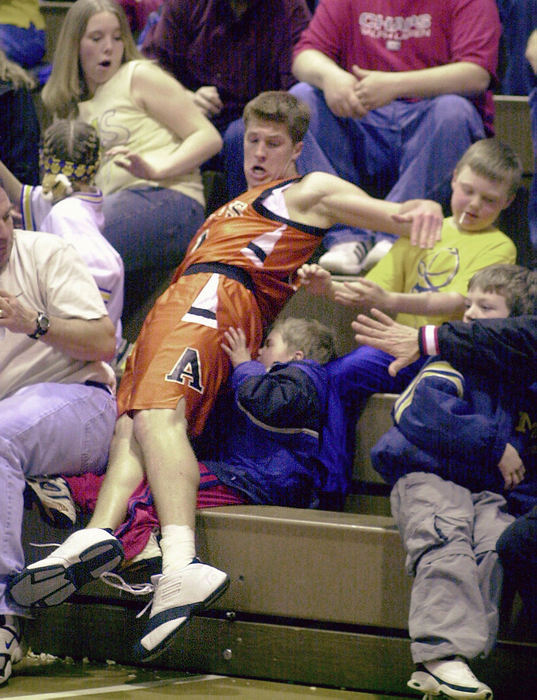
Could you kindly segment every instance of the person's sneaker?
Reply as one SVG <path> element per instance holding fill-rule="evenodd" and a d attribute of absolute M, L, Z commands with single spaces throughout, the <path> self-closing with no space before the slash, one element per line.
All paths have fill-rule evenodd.
<path fill-rule="evenodd" d="M 18 616 L 8 615 L 0 615 L 0 686 L 7 682 L 12 672 L 12 666 L 22 660 L 25 653 L 21 639 L 21 635 L 20 622 Z"/>
<path fill-rule="evenodd" d="M 13 576 L 9 582 L 6 591 L 7 596 L 17 605 L 27 608 L 51 607 L 60 604 L 87 583 L 100 577 L 102 573 L 114 570 L 123 561 L 123 549 L 119 540 L 104 529 L 96 528 L 88 528 L 74 533 L 49 556 L 28 566 L 20 573 Z"/>
<path fill-rule="evenodd" d="M 340 243 L 333 246 L 319 258 L 318 264 L 325 269 L 334 274 L 345 275 L 358 275 L 362 269 L 364 260 L 373 246 L 373 240 L 362 240 L 359 241 Z"/>
<path fill-rule="evenodd" d="M 72 527 L 76 522 L 76 508 L 68 485 L 66 481 L 62 476 L 54 477 L 27 478 L 26 481 L 27 486 L 28 500 L 36 503 L 43 518 L 50 524 L 55 527 L 66 528 Z"/>
<path fill-rule="evenodd" d="M 389 251 L 393 245 L 393 240 L 381 239 L 371 248 L 363 260 L 361 269 L 364 273 L 369 270 L 377 264 Z"/>
<path fill-rule="evenodd" d="M 450 698 L 488 700 L 493 698 L 492 690 L 486 685 L 477 679 L 463 659 L 459 657 L 429 661 L 419 664 L 407 684 L 409 688 L 434 696 L 442 695 Z"/>
<path fill-rule="evenodd" d="M 150 661 L 170 646 L 176 633 L 187 623 L 194 614 L 208 606 L 226 591 L 230 581 L 226 573 L 201 562 L 194 558 L 188 566 L 151 577 L 154 590 L 149 619 L 140 641 L 136 643 L 134 650 L 135 656 L 141 661 Z"/>

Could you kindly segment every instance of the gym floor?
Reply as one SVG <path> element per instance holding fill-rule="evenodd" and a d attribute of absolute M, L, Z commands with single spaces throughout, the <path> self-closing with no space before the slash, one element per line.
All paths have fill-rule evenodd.
<path fill-rule="evenodd" d="M 399 696 L 374 694 L 237 678 L 209 675 L 190 675 L 169 671 L 128 667 L 113 663 L 106 664 L 75 662 L 43 656 L 28 656 L 14 667 L 14 672 L 8 683 L 0 688 L 0 697 L 13 700 L 49 700 L 84 697 L 105 700 L 153 700 L 163 698 L 184 696 L 193 700 L 207 698 L 244 698 L 254 700 L 290 700 L 307 697 L 318 700 L 405 700 Z"/>

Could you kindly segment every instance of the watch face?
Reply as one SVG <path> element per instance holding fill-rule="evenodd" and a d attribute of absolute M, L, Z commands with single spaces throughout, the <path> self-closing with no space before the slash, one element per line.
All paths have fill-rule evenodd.
<path fill-rule="evenodd" d="M 38 314 L 37 323 L 38 327 L 42 334 L 43 334 L 48 330 L 50 323 L 49 319 L 48 318 L 45 314 L 41 313 Z"/>

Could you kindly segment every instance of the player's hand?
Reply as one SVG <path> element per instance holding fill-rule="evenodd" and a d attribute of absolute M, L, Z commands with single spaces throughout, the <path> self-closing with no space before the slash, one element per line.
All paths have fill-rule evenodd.
<path fill-rule="evenodd" d="M 504 452 L 500 461 L 498 467 L 504 479 L 504 485 L 506 490 L 510 490 L 522 482 L 525 476 L 525 468 L 518 452 L 510 443 L 507 443 Z"/>
<path fill-rule="evenodd" d="M 197 91 L 193 93 L 193 100 L 196 105 L 203 113 L 208 118 L 219 114 L 224 106 L 217 89 L 216 86 L 209 85 L 200 87 Z"/>
<path fill-rule="evenodd" d="M 424 248 L 432 248 L 441 238 L 443 222 L 443 212 L 441 207 L 438 203 L 431 200 L 415 199 L 402 203 L 399 213 L 392 216 L 394 220 L 400 223 L 410 223 L 411 227 L 409 239 L 411 244 Z"/>
<path fill-rule="evenodd" d="M 371 309 L 372 318 L 361 314 L 351 325 L 355 333 L 355 339 L 358 344 L 363 344 L 380 349 L 394 356 L 395 360 L 390 365 L 388 371 L 391 376 L 395 376 L 399 370 L 410 364 L 419 358 L 418 330 L 396 322 L 387 315 L 376 309 Z"/>
<path fill-rule="evenodd" d="M 244 331 L 240 328 L 237 329 L 230 326 L 227 331 L 224 332 L 224 340 L 226 341 L 221 344 L 221 348 L 229 357 L 234 368 L 240 364 L 251 360 L 251 354 L 246 344 L 246 337 Z"/>

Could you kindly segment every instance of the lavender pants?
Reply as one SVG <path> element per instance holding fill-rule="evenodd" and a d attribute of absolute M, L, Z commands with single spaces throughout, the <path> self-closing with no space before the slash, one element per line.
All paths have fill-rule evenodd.
<path fill-rule="evenodd" d="M 102 472 L 106 467 L 109 448 L 116 420 L 116 400 L 106 389 L 82 384 L 41 383 L 26 387 L 0 402 L 0 614 L 22 614 L 5 597 L 5 587 L 10 576 L 24 567 L 24 556 L 21 541 L 25 480 L 26 476 L 62 474 L 72 475 L 84 472 Z"/>

